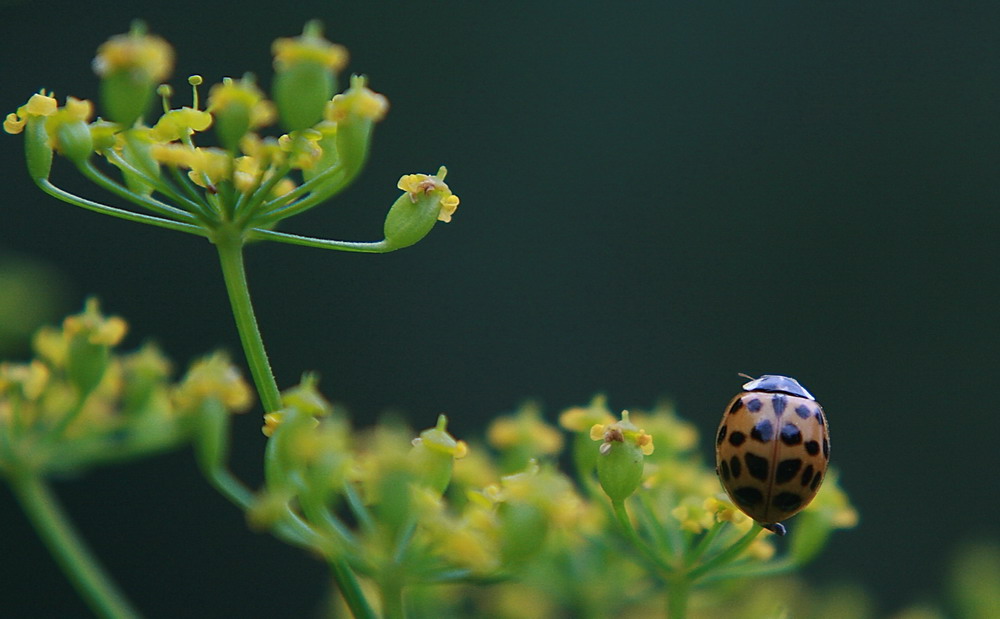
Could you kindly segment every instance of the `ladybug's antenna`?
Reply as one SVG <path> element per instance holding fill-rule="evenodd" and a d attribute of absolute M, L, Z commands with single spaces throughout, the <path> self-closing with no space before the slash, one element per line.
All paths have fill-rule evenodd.
<path fill-rule="evenodd" d="M 744 378 L 748 380 L 755 380 L 755 378 L 745 373 L 740 372 L 737 375 Z"/>

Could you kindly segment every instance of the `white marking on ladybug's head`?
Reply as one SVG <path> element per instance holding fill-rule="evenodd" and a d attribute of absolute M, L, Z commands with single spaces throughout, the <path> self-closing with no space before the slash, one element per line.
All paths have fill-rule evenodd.
<path fill-rule="evenodd" d="M 805 398 L 811 400 L 815 400 L 814 396 L 799 383 L 796 379 L 779 375 L 763 375 L 756 379 L 752 379 L 743 385 L 744 391 L 757 391 L 778 392 Z"/>

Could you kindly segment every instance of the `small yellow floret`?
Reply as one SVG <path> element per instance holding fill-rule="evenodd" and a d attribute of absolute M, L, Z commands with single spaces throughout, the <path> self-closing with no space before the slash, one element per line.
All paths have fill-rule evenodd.
<path fill-rule="evenodd" d="M 22 105 L 15 113 L 8 114 L 3 125 L 5 131 L 10 134 L 17 134 L 21 133 L 28 118 L 32 116 L 39 116 L 44 117 L 54 115 L 58 109 L 58 105 L 56 99 L 52 96 L 41 93 L 36 93 L 31 96 L 26 104 Z"/>
<path fill-rule="evenodd" d="M 411 202 L 415 204 L 420 194 L 428 194 L 435 191 L 440 193 L 438 220 L 446 223 L 450 221 L 457 208 L 460 201 L 457 195 L 453 194 L 444 180 L 448 170 L 442 165 L 436 175 L 418 174 L 408 174 L 401 177 L 397 184 L 398 188 L 408 193 Z"/>
<path fill-rule="evenodd" d="M 235 81 L 227 77 L 221 83 L 213 85 L 209 92 L 208 105 L 207 111 L 216 114 L 229 107 L 236 106 L 243 106 L 249 111 L 250 123 L 250 129 L 268 125 L 274 122 L 276 115 L 275 106 L 269 101 L 265 99 L 262 92 L 251 79 L 245 78 Z"/>
<path fill-rule="evenodd" d="M 188 107 L 184 107 L 179 109 L 171 110 L 162 115 L 151 130 L 151 135 L 157 142 L 169 142 L 181 139 L 190 135 L 195 132 L 205 131 L 213 122 L 212 116 L 208 112 Z"/>
<path fill-rule="evenodd" d="M 276 70 L 283 71 L 300 62 L 316 62 L 333 71 L 338 71 L 346 65 L 348 56 L 346 48 L 328 41 L 318 34 L 309 33 L 307 25 L 307 32 L 297 37 L 285 37 L 276 39 L 272 46 L 272 52 L 274 56 L 274 65 Z"/>
<path fill-rule="evenodd" d="M 278 411 L 279 412 L 269 413 L 264 415 L 265 424 L 262 428 L 262 433 L 266 436 L 270 438 L 282 421 L 284 416 L 284 412 Z"/>
<path fill-rule="evenodd" d="M 336 95 L 327 104 L 324 110 L 324 119 L 333 122 L 339 122 L 352 116 L 358 117 L 377 122 L 383 119 L 389 109 L 389 102 L 385 96 L 373 91 L 367 87 L 365 78 L 361 76 L 352 76 L 351 86 L 345 93 Z"/>
<path fill-rule="evenodd" d="M 169 43 L 160 37 L 153 35 L 130 33 L 114 36 L 100 46 L 93 62 L 93 70 L 101 77 L 121 71 L 141 71 L 150 82 L 163 81 L 172 71 L 175 53 Z"/>

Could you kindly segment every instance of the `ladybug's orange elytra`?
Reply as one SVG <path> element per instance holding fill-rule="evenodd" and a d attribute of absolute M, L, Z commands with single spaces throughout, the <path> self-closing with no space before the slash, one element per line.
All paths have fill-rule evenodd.
<path fill-rule="evenodd" d="M 815 496 L 825 476 L 829 459 L 829 432 L 824 412 L 813 396 L 794 379 L 785 376 L 766 375 L 743 384 L 743 391 L 732 399 L 724 412 L 716 440 L 716 469 L 725 490 L 739 509 L 766 528 L 780 535 L 786 530 L 780 523 L 806 507 Z"/>

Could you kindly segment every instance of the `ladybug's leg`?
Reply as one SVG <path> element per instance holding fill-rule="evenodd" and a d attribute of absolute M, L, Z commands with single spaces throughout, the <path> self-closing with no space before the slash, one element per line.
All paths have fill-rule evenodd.
<path fill-rule="evenodd" d="M 786 528 L 780 523 L 772 523 L 770 524 L 761 524 L 762 527 L 770 531 L 779 536 L 784 536 L 786 533 Z"/>

